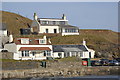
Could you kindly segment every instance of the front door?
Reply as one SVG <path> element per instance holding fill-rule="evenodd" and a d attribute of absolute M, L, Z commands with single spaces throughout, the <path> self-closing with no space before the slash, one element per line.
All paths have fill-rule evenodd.
<path fill-rule="evenodd" d="M 91 52 L 89 52 L 89 58 L 91 58 Z"/>
<path fill-rule="evenodd" d="M 48 29 L 46 29 L 46 33 L 48 33 Z"/>
<path fill-rule="evenodd" d="M 57 29 L 54 29 L 54 33 L 57 33 Z"/>

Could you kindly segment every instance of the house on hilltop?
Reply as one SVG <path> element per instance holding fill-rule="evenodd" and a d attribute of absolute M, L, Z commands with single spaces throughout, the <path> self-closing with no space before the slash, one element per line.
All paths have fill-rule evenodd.
<path fill-rule="evenodd" d="M 44 33 L 48 34 L 49 33 L 55 33 L 53 34 L 59 33 L 63 35 L 61 36 L 68 35 L 79 35 L 79 28 L 75 26 L 70 25 L 69 26 L 68 21 L 65 15 L 63 14 L 62 18 L 38 18 L 35 12 L 34 15 L 34 19 L 31 26 L 31 32 Z"/>

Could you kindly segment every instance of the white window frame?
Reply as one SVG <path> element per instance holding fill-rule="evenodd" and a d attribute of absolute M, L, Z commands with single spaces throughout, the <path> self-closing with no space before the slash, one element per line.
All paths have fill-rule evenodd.
<path fill-rule="evenodd" d="M 29 57 L 29 50 L 24 50 L 26 51 L 21 51 L 21 56 L 24 57 Z"/>

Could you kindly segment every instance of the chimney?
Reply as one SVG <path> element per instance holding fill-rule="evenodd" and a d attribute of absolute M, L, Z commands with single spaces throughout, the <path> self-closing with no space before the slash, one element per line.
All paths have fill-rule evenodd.
<path fill-rule="evenodd" d="M 42 36 L 44 37 L 42 38 L 46 40 L 47 39 L 46 36 Z"/>
<path fill-rule="evenodd" d="M 9 43 L 13 42 L 13 35 L 11 33 L 9 36 Z"/>
<path fill-rule="evenodd" d="M 34 20 L 38 20 L 36 19 L 38 18 L 36 13 L 34 13 Z"/>
<path fill-rule="evenodd" d="M 86 42 L 83 37 L 83 45 L 85 45 L 86 47 Z"/>
<path fill-rule="evenodd" d="M 48 41 L 51 45 L 51 41 L 49 37 Z"/>
<path fill-rule="evenodd" d="M 66 18 L 65 14 L 63 14 L 62 19 L 66 20 Z"/>

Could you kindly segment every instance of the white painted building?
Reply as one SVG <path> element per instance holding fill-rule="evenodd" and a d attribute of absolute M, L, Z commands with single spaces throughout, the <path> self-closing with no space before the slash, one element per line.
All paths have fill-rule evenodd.
<path fill-rule="evenodd" d="M 79 56 L 81 58 L 94 58 L 95 52 L 94 50 L 90 49 L 86 46 L 86 43 L 83 39 L 83 44 L 81 45 L 51 45 L 51 43 L 49 39 L 47 40 L 46 36 L 45 36 L 42 38 L 18 38 L 14 39 L 14 40 L 13 42 L 13 38 L 11 34 L 9 37 L 9 43 L 5 44 L 4 49 L 7 50 L 9 51 L 7 52 L 13 52 L 14 54 L 14 59 L 17 60 L 40 60 L 47 59 L 47 57 L 60 58 L 68 57 Z"/>
<path fill-rule="evenodd" d="M 79 28 L 75 26 L 70 25 L 68 24 L 68 20 L 67 20 L 65 15 L 63 14 L 62 18 L 38 18 L 35 12 L 34 14 L 34 19 L 31 26 L 31 32 L 44 33 L 59 33 L 63 35 L 61 36 L 68 35 L 79 35 Z"/>
<path fill-rule="evenodd" d="M 7 50 L 9 51 L 7 52 L 13 52 L 14 54 L 14 59 L 17 60 L 42 60 L 48 58 L 46 57 L 51 57 L 52 55 L 52 45 L 48 43 L 47 38 L 46 40 L 46 36 L 43 36 L 45 37 L 41 39 L 37 38 L 18 38 L 13 41 L 14 42 L 10 42 L 6 44 L 5 43 L 4 49 Z"/>
<path fill-rule="evenodd" d="M 8 35 L 7 37 L 8 34 L 7 27 L 5 23 L 0 23 L 0 52 L 2 50 L 3 46 L 8 40 Z"/>
<path fill-rule="evenodd" d="M 81 58 L 94 58 L 95 52 L 94 50 L 90 49 L 88 49 L 87 45 L 86 47 L 86 43 L 83 39 L 83 45 L 53 45 L 53 55 L 54 53 L 53 57 L 56 58 L 61 58 L 68 57 L 79 56 Z"/>
<path fill-rule="evenodd" d="M 0 37 L 3 36 L 7 36 L 8 32 L 6 26 L 6 24 L 4 23 L 0 23 Z"/>

